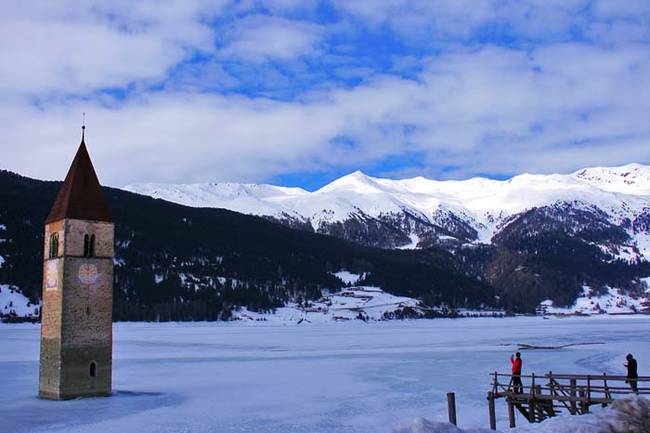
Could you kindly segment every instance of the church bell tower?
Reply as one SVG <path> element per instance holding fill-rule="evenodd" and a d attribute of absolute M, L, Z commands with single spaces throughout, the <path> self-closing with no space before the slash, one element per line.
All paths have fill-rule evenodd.
<path fill-rule="evenodd" d="M 58 400 L 89 396 L 107 396 L 111 394 L 112 378 L 112 320 L 114 228 L 107 203 L 85 145 L 85 126 L 83 126 L 81 143 L 45 223 L 43 294 L 42 301 L 39 397 Z"/>

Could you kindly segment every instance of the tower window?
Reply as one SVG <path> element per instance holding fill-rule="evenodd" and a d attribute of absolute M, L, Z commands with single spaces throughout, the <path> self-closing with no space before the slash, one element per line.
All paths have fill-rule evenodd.
<path fill-rule="evenodd" d="M 95 235 L 90 235 L 86 234 L 85 236 L 84 234 L 84 252 L 83 256 L 86 257 L 94 257 L 95 255 Z"/>
<path fill-rule="evenodd" d="M 50 259 L 58 257 L 59 242 L 58 233 L 54 233 L 50 235 L 49 248 L 49 253 L 48 255 Z"/>
<path fill-rule="evenodd" d="M 90 377 L 96 377 L 96 369 L 97 367 L 95 362 L 94 361 L 90 363 L 89 369 L 89 373 Z"/>

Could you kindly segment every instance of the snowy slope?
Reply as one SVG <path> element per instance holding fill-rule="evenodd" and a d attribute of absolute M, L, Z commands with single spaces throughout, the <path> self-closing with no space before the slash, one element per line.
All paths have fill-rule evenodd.
<path fill-rule="evenodd" d="M 385 292 L 376 287 L 358 286 L 344 289 L 303 306 L 290 303 L 286 307 L 278 308 L 274 314 L 266 314 L 256 313 L 243 308 L 236 312 L 234 316 L 236 320 L 269 321 L 275 323 L 320 323 L 336 321 L 361 320 L 383 320 L 385 313 L 389 314 L 406 307 L 411 308 L 416 311 L 422 313 L 423 309 L 418 300 L 412 298 L 395 296 Z"/>
<path fill-rule="evenodd" d="M 28 298 L 23 295 L 16 287 L 8 285 L 0 284 L 0 317 L 5 316 L 30 317 L 37 317 L 40 305 L 31 304 Z"/>
<path fill-rule="evenodd" d="M 589 286 L 583 286 L 582 292 L 571 307 L 556 307 L 551 300 L 546 300 L 541 303 L 537 314 L 566 315 L 576 314 L 581 315 L 610 314 L 630 314 L 637 313 L 644 310 L 650 299 L 647 295 L 638 297 L 631 296 L 620 290 L 615 288 L 607 287 L 607 292 L 599 295 L 595 294 Z M 650 294 L 650 289 L 648 289 L 647 294 Z"/>
<path fill-rule="evenodd" d="M 259 215 L 279 215 L 283 213 L 292 213 L 290 209 L 282 205 L 282 198 L 306 195 L 310 193 L 300 188 L 288 188 L 269 185 L 226 183 L 188 184 L 173 185 L 167 184 L 148 183 L 144 184 L 130 185 L 123 189 L 192 207 L 208 207 L 227 208 L 243 213 Z"/>
<path fill-rule="evenodd" d="M 301 305 L 290 303 L 270 314 L 252 312 L 245 308 L 241 308 L 232 315 L 235 320 L 258 321 L 287 324 L 292 323 L 316 323 L 339 322 L 352 320 L 377 321 L 404 318 L 417 318 L 430 317 L 434 309 L 440 317 L 451 312 L 453 316 L 468 317 L 496 317 L 503 316 L 506 312 L 499 310 L 467 310 L 461 309 L 453 312 L 445 311 L 440 307 L 432 308 L 423 305 L 419 300 L 409 297 L 392 295 L 377 287 L 357 285 L 366 275 L 355 274 L 344 270 L 333 274 L 351 287 L 345 287 L 336 292 L 325 295 L 318 300 Z"/>
<path fill-rule="evenodd" d="M 650 195 L 650 171 L 648 166 L 637 164 L 630 164 L 619 167 L 608 168 L 606 167 L 598 167 L 587 169 L 577 171 L 574 175 L 578 179 L 592 184 L 603 190 L 628 194 L 646 195 Z"/>
<path fill-rule="evenodd" d="M 126 190 L 195 207 L 221 207 L 244 213 L 282 218 L 297 218 L 311 223 L 316 231 L 325 224 L 344 221 L 360 216 L 375 218 L 392 215 L 408 215 L 430 223 L 444 226 L 451 215 L 478 232 L 475 241 L 489 243 L 493 236 L 501 230 L 511 217 L 535 207 L 548 206 L 557 203 L 569 203 L 578 209 L 599 209 L 606 213 L 610 222 L 619 225 L 634 220 L 643 213 L 650 214 L 650 166 L 630 164 L 621 167 L 607 168 L 601 167 L 584 169 L 568 175 L 551 174 L 547 175 L 523 174 L 504 181 L 479 178 L 456 181 L 440 181 L 419 177 L 401 180 L 373 178 L 358 171 L 338 179 L 316 191 L 309 192 L 299 188 L 286 188 L 267 185 L 233 184 L 205 184 L 183 185 L 141 184 L 125 186 Z M 626 253 L 650 259 L 650 239 L 646 229 L 640 231 L 629 228 L 634 244 L 629 247 L 640 252 Z M 407 235 L 415 240 L 418 233 L 412 232 Z"/>
<path fill-rule="evenodd" d="M 364 278 L 364 275 L 360 274 L 356 274 L 348 271 L 346 270 L 342 270 L 334 273 L 332 274 L 334 275 L 348 285 L 353 285 L 360 281 L 360 280 Z"/>

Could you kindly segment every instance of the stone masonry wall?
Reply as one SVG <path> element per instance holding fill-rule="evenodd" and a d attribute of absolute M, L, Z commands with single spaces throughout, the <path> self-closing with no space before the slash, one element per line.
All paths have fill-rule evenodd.
<path fill-rule="evenodd" d="M 95 235 L 96 240 L 95 249 L 95 257 L 108 257 L 112 258 L 114 254 L 114 227 L 112 223 L 77 220 L 66 220 L 65 234 L 66 240 L 63 254 L 67 256 L 83 256 L 84 248 L 84 234 Z"/>
<path fill-rule="evenodd" d="M 59 236 L 59 256 L 63 250 L 64 236 L 64 221 L 59 221 L 45 226 L 43 281 L 43 290 L 42 294 L 43 306 L 41 310 L 41 335 L 39 381 L 40 395 L 52 398 L 57 397 L 60 386 L 61 356 L 61 326 L 63 297 L 62 293 L 63 269 L 63 258 L 49 259 L 50 235 L 56 232 Z"/>
<path fill-rule="evenodd" d="M 64 233 L 59 235 L 60 249 L 64 257 L 45 260 L 43 319 L 41 353 L 41 396 L 61 399 L 97 395 L 111 395 L 112 335 L 113 257 L 113 225 L 109 223 L 74 220 L 64 220 L 61 227 L 52 223 L 46 231 L 46 255 L 49 248 L 49 232 L 62 229 Z M 83 257 L 85 234 L 95 235 L 95 257 Z M 90 373 L 91 364 L 95 365 L 96 374 L 93 378 Z M 57 281 L 56 288 L 52 288 L 56 273 Z M 60 380 L 54 381 L 55 375 Z"/>

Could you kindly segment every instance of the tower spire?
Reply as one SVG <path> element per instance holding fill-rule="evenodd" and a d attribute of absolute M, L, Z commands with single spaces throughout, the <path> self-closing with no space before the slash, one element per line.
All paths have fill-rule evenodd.
<path fill-rule="evenodd" d="M 74 159 L 47 218 L 45 223 L 49 223 L 63 219 L 72 219 L 96 221 L 112 222 L 107 200 L 103 192 L 86 147 L 84 139 L 85 121 L 82 130 L 82 140 Z"/>
<path fill-rule="evenodd" d="M 85 122 L 85 112 L 83 112 L 82 115 L 82 138 L 81 142 L 84 143 L 85 143 L 85 127 L 86 129 Z"/>

